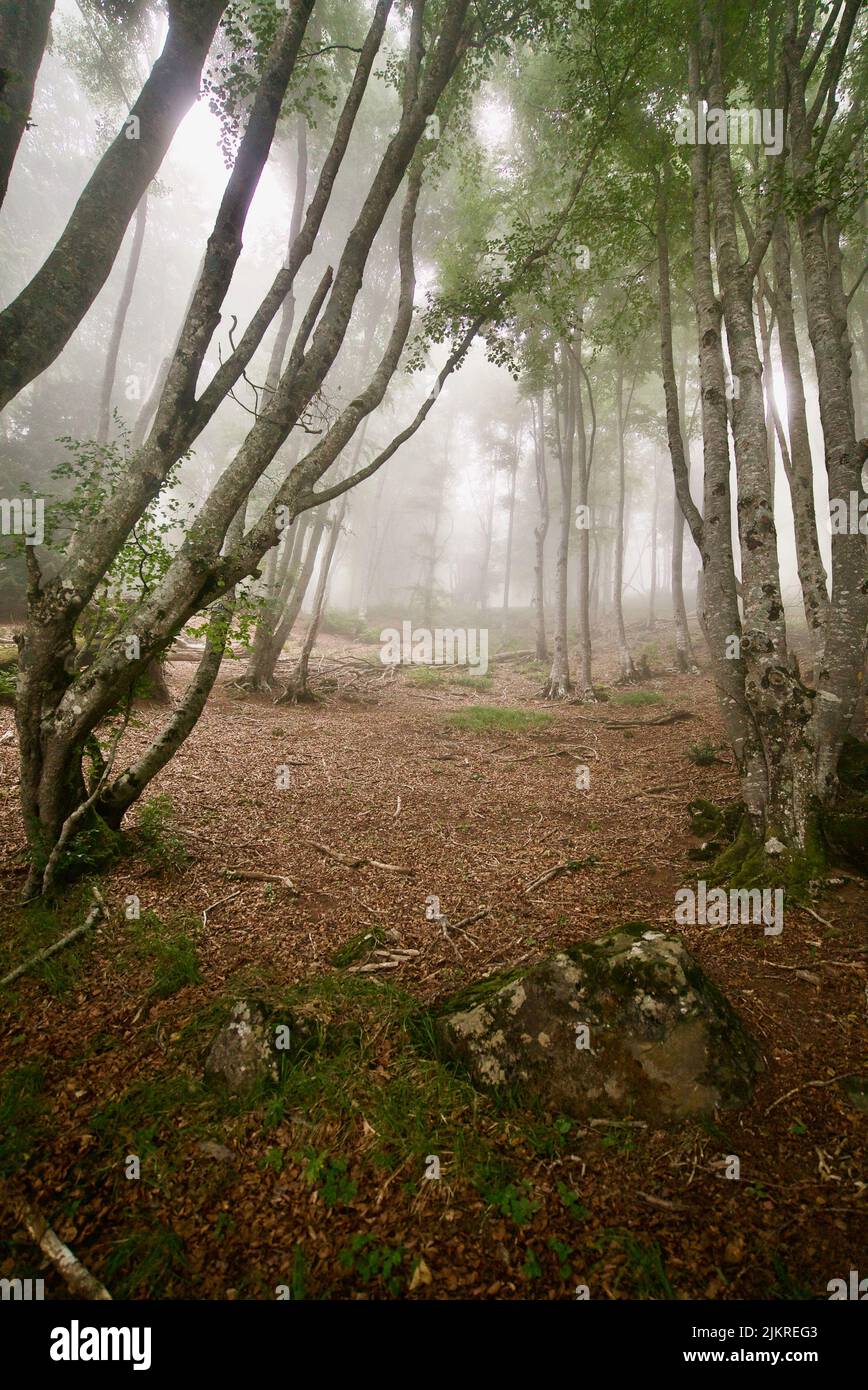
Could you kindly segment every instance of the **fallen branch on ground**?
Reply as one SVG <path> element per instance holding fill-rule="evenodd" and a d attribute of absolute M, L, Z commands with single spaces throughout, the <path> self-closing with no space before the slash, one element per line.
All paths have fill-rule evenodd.
<path fill-rule="evenodd" d="M 793 1088 L 775 1100 L 765 1111 L 766 1116 L 781 1103 L 802 1090 L 814 1087 L 824 1087 L 851 1076 L 859 1075 L 858 1071 L 848 1071 L 826 1079 L 814 1080 L 803 1083 Z"/>
<path fill-rule="evenodd" d="M 409 867 L 390 864 L 367 857 L 351 859 L 336 852 L 319 842 L 303 838 L 303 843 L 307 844 L 326 856 L 331 858 L 349 868 L 359 868 L 367 866 L 378 868 L 386 871 L 404 874 L 412 874 L 413 870 Z"/>
<path fill-rule="evenodd" d="M 239 896 L 243 890 L 240 889 L 227 896 L 216 901 L 205 908 L 202 913 L 202 917 L 203 925 L 207 925 L 207 917 L 209 912 Z"/>
<path fill-rule="evenodd" d="M 665 725 L 694 718 L 694 714 L 684 710 L 677 710 L 669 714 L 659 716 L 655 718 L 613 721 L 606 721 L 605 727 L 613 729 L 632 727 L 647 727 Z"/>
<path fill-rule="evenodd" d="M 231 880 L 245 880 L 280 884 L 295 896 L 299 896 L 299 892 L 289 877 L 276 873 L 241 870 L 225 870 L 225 876 Z"/>
<path fill-rule="evenodd" d="M 569 860 L 555 866 L 538 877 L 525 887 L 524 892 L 529 893 L 553 878 L 565 872 L 576 872 L 582 869 L 596 866 L 599 861 L 596 856 L 590 855 L 581 860 Z"/>
<path fill-rule="evenodd" d="M 69 1288 L 77 1297 L 90 1300 L 112 1301 L 111 1294 L 84 1266 L 67 1246 L 61 1242 L 54 1231 L 43 1218 L 29 1203 L 25 1203 L 22 1210 L 22 1218 L 31 1237 L 54 1265 Z"/>
<path fill-rule="evenodd" d="M 94 889 L 94 896 L 97 900 L 88 915 L 84 923 L 73 929 L 57 941 L 34 955 L 0 979 L 0 987 L 9 984 L 33 967 L 52 956 L 93 927 L 98 919 L 106 915 L 104 902 L 98 890 Z"/>

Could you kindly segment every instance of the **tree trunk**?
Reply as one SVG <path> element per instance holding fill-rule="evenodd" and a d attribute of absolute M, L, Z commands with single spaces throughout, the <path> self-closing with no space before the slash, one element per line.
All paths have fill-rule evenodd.
<path fill-rule="evenodd" d="M 508 525 L 506 547 L 504 583 L 502 607 L 502 630 L 506 638 L 508 627 L 509 596 L 511 577 L 514 525 L 516 487 L 519 458 L 519 443 L 516 437 L 513 463 L 510 472 L 510 485 L 508 511 Z"/>
<path fill-rule="evenodd" d="M 96 440 L 101 445 L 108 444 L 111 421 L 111 405 L 122 339 L 140 263 L 147 221 L 147 207 L 148 197 L 147 192 L 142 199 L 137 210 L 132 244 L 123 286 L 114 317 L 106 358 L 100 397 Z"/>
<path fill-rule="evenodd" d="M 535 653 L 536 660 L 542 662 L 548 661 L 549 656 L 546 632 L 545 607 L 545 543 L 550 522 L 544 415 L 544 392 L 540 390 L 535 411 L 533 400 L 531 406 L 533 424 L 535 472 L 538 502 L 538 523 L 534 529 L 535 551 L 534 571 L 536 620 Z"/>
<path fill-rule="evenodd" d="M 5 199 L 9 180 L 21 139 L 28 126 L 36 80 L 47 42 L 55 0 L 0 0 L 0 142 L 0 206 Z"/>
<path fill-rule="evenodd" d="M 624 379 L 623 359 L 619 356 L 617 368 L 615 401 L 617 417 L 618 453 L 618 498 L 614 553 L 613 600 L 618 644 L 620 675 L 622 681 L 633 681 L 636 677 L 636 672 L 628 644 L 623 613 L 623 571 L 625 540 L 625 434 L 633 392 L 632 385 L 625 408 L 623 395 Z"/>
<path fill-rule="evenodd" d="M 309 660 L 315 644 L 322 618 L 325 596 L 331 567 L 340 536 L 347 505 L 347 494 L 344 494 L 338 507 L 336 516 L 332 519 L 329 539 L 322 561 L 313 603 L 312 614 L 298 662 L 291 679 L 279 703 L 308 701 L 312 698 L 308 683 Z"/>
<path fill-rule="evenodd" d="M 131 218 L 159 168 L 177 128 L 198 95 L 203 65 L 227 0 L 177 0 L 171 8 L 167 40 L 124 125 L 94 171 L 53 251 L 29 284 L 0 315 L 0 409 L 55 360 L 84 317 L 108 277 Z"/>
<path fill-rule="evenodd" d="M 575 430 L 575 412 L 572 385 L 572 374 L 567 365 L 567 353 L 562 351 L 563 366 L 564 426 L 561 430 L 561 411 L 558 389 L 558 364 L 553 358 L 553 405 L 560 479 L 561 504 L 556 563 L 556 590 L 554 648 L 551 669 L 543 692 L 545 699 L 565 699 L 573 689 L 570 677 L 568 649 L 568 570 L 569 544 L 572 522 L 573 442 Z"/>

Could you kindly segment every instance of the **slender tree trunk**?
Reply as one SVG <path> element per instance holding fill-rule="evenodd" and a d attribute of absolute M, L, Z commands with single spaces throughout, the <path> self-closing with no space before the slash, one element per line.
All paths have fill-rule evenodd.
<path fill-rule="evenodd" d="M 280 703 L 290 701 L 294 703 L 311 699 L 308 681 L 309 660 L 315 644 L 322 618 L 325 597 L 330 571 L 340 537 L 347 504 L 347 494 L 343 494 L 335 516 L 331 521 L 329 538 L 322 561 L 313 603 L 312 614 L 297 665 Z"/>
<path fill-rule="evenodd" d="M 112 397 L 117 371 L 121 344 L 141 259 L 147 220 L 147 192 L 140 202 L 136 215 L 132 244 L 123 286 L 115 313 L 107 352 L 100 397 L 96 441 L 103 446 L 108 443 L 110 430 Z"/>
<path fill-rule="evenodd" d="M 596 418 L 590 382 L 584 370 L 581 357 L 583 344 L 582 332 L 579 328 L 570 356 L 574 369 L 574 385 L 576 432 L 578 446 L 577 497 L 578 541 L 577 572 L 578 685 L 583 702 L 594 702 L 590 611 L 590 543 L 591 525 L 590 502 L 590 480 L 596 431 Z M 582 390 L 583 376 L 587 387 L 592 420 L 592 429 L 590 447 L 587 438 Z M 578 317 L 581 323 L 582 304 Z"/>
<path fill-rule="evenodd" d="M 821 661 L 829 606 L 826 573 L 820 550 L 814 503 L 813 464 L 808 427 L 805 395 L 792 299 L 789 233 L 785 216 L 779 215 L 772 238 L 775 297 L 778 337 L 786 394 L 789 452 L 784 461 L 789 463 L 788 475 L 794 518 L 797 562 L 806 618 L 817 668 Z"/>
<path fill-rule="evenodd" d="M 651 553 L 649 599 L 649 604 L 647 625 L 649 632 L 653 632 L 655 628 L 655 611 L 657 588 L 657 550 L 658 528 L 659 494 L 659 473 L 657 456 L 655 451 L 654 468 L 652 513 L 651 520 Z"/>
<path fill-rule="evenodd" d="M 531 406 L 534 434 L 534 448 L 535 470 L 538 504 L 538 522 L 534 530 L 535 548 L 535 562 L 534 566 L 536 623 L 535 652 L 537 661 L 544 662 L 549 659 L 546 631 L 545 608 L 545 543 L 550 522 L 548 482 L 546 460 L 545 422 L 544 411 L 544 392 L 540 390 L 535 411 L 533 400 Z"/>
<path fill-rule="evenodd" d="M 509 599 L 511 576 L 517 475 L 519 459 L 519 443 L 516 437 L 514 457 L 510 473 L 510 486 L 508 508 L 508 522 L 506 546 L 504 583 L 502 607 L 502 629 L 504 637 L 507 635 L 508 627 Z"/>
<path fill-rule="evenodd" d="M 553 360 L 553 405 L 560 479 L 561 503 L 556 564 L 556 590 L 554 648 L 551 669 L 544 691 L 544 697 L 553 700 L 566 698 L 572 690 L 569 667 L 568 644 L 568 573 L 569 545 L 572 523 L 573 439 L 575 431 L 575 412 L 571 373 L 567 363 L 567 355 L 565 350 L 562 354 L 563 370 L 564 424 L 561 430 L 561 413 L 558 388 L 558 364 Z"/>
<path fill-rule="evenodd" d="M 628 644 L 623 612 L 623 572 L 625 541 L 625 506 L 626 486 L 625 435 L 633 391 L 632 385 L 625 409 L 624 396 L 624 372 L 623 359 L 619 356 L 616 377 L 616 391 L 615 400 L 617 416 L 618 456 L 618 497 L 614 555 L 613 598 L 618 646 L 621 681 L 630 681 L 636 679 L 636 672 Z"/>

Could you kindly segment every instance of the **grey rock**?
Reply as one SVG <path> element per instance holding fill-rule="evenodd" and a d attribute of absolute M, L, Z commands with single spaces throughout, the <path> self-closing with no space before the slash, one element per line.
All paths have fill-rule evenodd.
<path fill-rule="evenodd" d="M 234 1005 L 229 1018 L 215 1038 L 205 1064 L 205 1079 L 239 1096 L 249 1093 L 263 1078 L 275 1079 L 277 1074 L 276 1061 L 272 1046 L 272 1036 L 267 1024 L 264 1010 L 258 1004 L 239 999 Z"/>
<path fill-rule="evenodd" d="M 660 1124 L 741 1106 L 750 1101 L 756 1077 L 764 1065 L 759 1047 L 724 996 L 691 957 L 680 937 L 633 923 L 557 955 L 528 970 L 488 981 L 456 998 L 439 1019 L 438 1032 L 445 1052 L 466 1067 L 477 1086 L 490 1089 L 509 1087 L 520 1096 L 538 1098 L 546 1109 L 579 1118 L 632 1116 Z"/>

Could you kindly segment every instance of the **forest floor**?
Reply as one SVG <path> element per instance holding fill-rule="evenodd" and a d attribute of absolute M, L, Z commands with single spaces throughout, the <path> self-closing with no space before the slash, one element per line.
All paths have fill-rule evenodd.
<path fill-rule="evenodd" d="M 56 909 L 16 907 L 21 878 L 15 741 L 0 743 L 0 975 L 84 919 L 96 880 L 110 909 L 108 921 L 3 991 L 6 1019 L 0 1040 L 0 1276 L 44 1276 L 50 1298 L 67 1294 L 20 1224 L 17 1204 L 24 1193 L 116 1298 L 273 1298 L 281 1285 L 295 1298 L 572 1298 L 583 1283 L 593 1298 L 828 1298 L 827 1283 L 863 1267 L 868 1240 L 868 1124 L 840 1080 L 868 1067 L 868 882 L 840 875 L 812 910 L 788 909 L 782 936 L 765 936 L 761 927 L 679 927 L 699 962 L 730 998 L 762 1045 L 768 1064 L 749 1107 L 675 1129 L 571 1121 L 527 1112 L 477 1093 L 431 1050 L 428 1008 L 463 985 L 635 920 L 672 927 L 675 889 L 700 877 L 686 805 L 696 795 L 727 803 L 738 792 L 710 679 L 660 673 L 593 706 L 541 703 L 542 670 L 531 662 L 502 663 L 478 689 L 440 673 L 345 678 L 316 705 L 285 706 L 232 689 L 242 665 L 230 661 L 195 733 L 158 780 L 121 857 L 70 888 Z M 332 1020 L 332 1042 L 283 1070 L 280 1082 L 245 1102 L 223 1099 L 202 1083 L 203 1057 L 234 999 L 254 995 Z M 123 748 L 143 745 L 166 717 L 162 708 L 141 704 Z M 697 767 L 689 749 L 707 740 L 721 749 L 719 762 Z M 363 971 L 395 946 L 409 952 L 397 968 Z M 467 925 L 447 931 L 425 915 L 432 894 L 449 922 Z M 179 694 L 195 667 L 174 662 L 169 686 Z M 281 882 L 230 878 L 234 870 L 289 878 L 298 895 Z M 585 863 L 529 889 L 534 880 L 565 861 Z M 612 653 L 601 652 L 600 680 L 614 677 Z M 740 1157 L 740 1180 L 726 1179 L 727 1154 Z M 440 1158 L 440 1181 L 425 1179 L 429 1155 Z M 128 922 L 123 907 L 136 894 L 142 918 Z M 348 644 L 328 637 L 322 650 L 344 657 Z M 576 789 L 578 764 L 590 767 L 590 789 Z M 141 1158 L 141 1179 L 127 1179 L 129 1154 Z M 689 716 L 670 723 L 648 722 L 678 709 Z M 289 767 L 288 788 L 276 788 L 278 767 Z M 12 728 L 11 710 L 2 709 L 0 735 Z M 351 650 L 376 663 L 376 647 Z"/>

